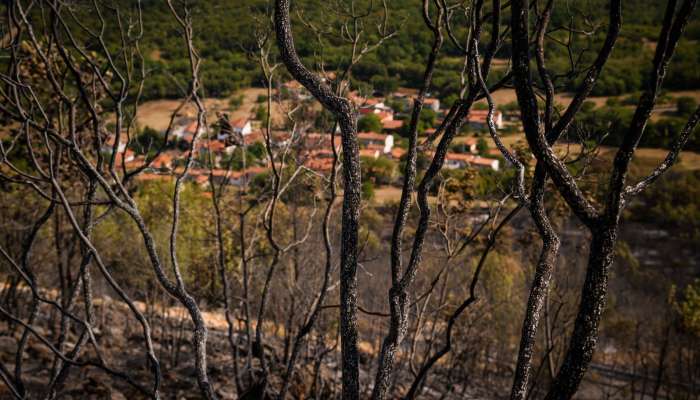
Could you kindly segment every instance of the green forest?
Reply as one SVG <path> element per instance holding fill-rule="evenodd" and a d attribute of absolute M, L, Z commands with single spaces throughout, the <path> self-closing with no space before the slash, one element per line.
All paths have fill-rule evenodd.
<path fill-rule="evenodd" d="M 203 59 L 202 80 L 208 96 L 221 97 L 232 95 L 238 88 L 263 85 L 254 54 L 255 32 L 266 28 L 265 14 L 268 2 L 257 0 L 244 2 L 236 1 L 198 0 L 192 6 L 196 44 Z M 430 50 L 431 34 L 424 24 L 420 11 L 420 2 L 415 0 L 392 0 L 387 3 L 389 25 L 397 33 L 375 51 L 369 54 L 354 68 L 353 79 L 358 86 L 372 85 L 377 91 L 389 91 L 400 86 L 417 88 L 421 83 L 425 61 Z M 642 0 L 623 4 L 624 25 L 614 52 L 592 94 L 602 96 L 629 94 L 640 90 L 653 53 L 663 9 L 656 0 Z M 182 97 L 182 93 L 171 83 L 173 79 L 183 81 L 187 74 L 188 64 L 184 47 L 175 39 L 179 33 L 163 2 L 155 0 L 142 1 L 143 20 L 148 27 L 144 41 L 147 69 L 152 76 L 146 83 L 144 96 L 150 99 Z M 331 11 L 340 1 L 303 0 L 293 3 L 293 17 L 297 18 L 296 42 L 299 54 L 312 65 L 324 63 L 326 70 L 341 69 L 347 62 L 348 44 L 341 40 L 339 32 L 344 17 Z M 580 54 L 580 63 L 585 66 L 593 59 L 605 36 L 607 1 L 587 0 L 554 7 L 552 19 L 552 37 L 557 35 L 556 27 L 572 27 L 591 33 L 576 39 L 573 51 Z M 700 89 L 700 70 L 696 67 L 700 61 L 700 21 L 692 19 L 674 57 L 666 83 L 666 89 Z M 458 76 L 462 67 L 461 50 L 448 40 L 439 62 L 440 67 L 433 83 L 435 94 L 442 99 L 454 98 L 459 86 Z M 550 61 L 548 67 L 556 74 L 565 74 L 572 63 L 567 48 L 550 41 L 546 50 Z M 379 1 L 367 10 L 380 19 L 385 16 Z M 565 89 L 573 90 L 578 82 L 561 75 L 560 80 Z M 462 37 L 466 26 L 456 18 L 454 32 L 455 37 Z M 505 59 L 510 58 L 510 50 L 506 43 L 495 57 Z M 376 34 L 374 25 L 365 21 L 367 35 Z M 302 21 L 318 27 L 318 34 L 306 28 Z M 507 24 L 509 10 L 504 10 L 503 25 Z M 258 18 L 235 18 L 242 15 L 258 15 Z M 490 79 L 497 80 L 499 76 L 495 73 Z"/>

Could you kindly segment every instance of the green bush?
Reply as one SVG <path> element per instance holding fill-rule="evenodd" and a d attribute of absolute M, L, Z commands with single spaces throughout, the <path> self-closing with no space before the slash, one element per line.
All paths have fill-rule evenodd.
<path fill-rule="evenodd" d="M 368 114 L 359 119 L 358 124 L 358 131 L 363 132 L 381 132 L 383 128 L 382 124 L 379 118 L 376 114 Z"/>
<path fill-rule="evenodd" d="M 363 179 L 368 179 L 379 185 L 391 184 L 396 176 L 396 163 L 393 161 L 383 156 L 377 158 L 363 157 L 361 162 Z"/>

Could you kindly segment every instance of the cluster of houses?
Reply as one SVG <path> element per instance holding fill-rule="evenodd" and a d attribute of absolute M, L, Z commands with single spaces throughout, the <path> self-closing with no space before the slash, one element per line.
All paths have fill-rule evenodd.
<path fill-rule="evenodd" d="M 128 147 L 124 137 L 117 147 L 119 154 L 116 161 L 130 169 L 141 167 L 148 161 L 150 165 L 136 178 L 142 180 L 168 180 L 183 167 L 190 144 L 195 136 L 199 135 L 200 139 L 193 152 L 195 162 L 189 172 L 189 179 L 206 186 L 211 180 L 239 185 L 255 176 L 266 172 L 265 161 L 259 160 L 258 165 L 250 165 L 242 171 L 232 171 L 225 168 L 223 161 L 229 159 L 237 148 L 266 142 L 263 131 L 255 126 L 257 122 L 245 117 L 228 120 L 228 116 L 222 115 L 215 127 L 202 126 L 194 119 L 185 117 L 179 118 L 171 132 L 170 140 L 184 145 L 168 146 L 168 149 L 148 158 L 144 155 L 138 155 Z M 384 98 L 362 97 L 352 92 L 350 99 L 355 102 L 360 116 L 374 114 L 380 119 L 382 132 L 359 132 L 360 156 L 366 158 L 384 157 L 398 161 L 405 154 L 405 150 L 395 145 L 395 139 L 403 126 L 406 115 L 400 115 L 409 109 L 415 93 L 409 90 L 402 90 L 390 95 L 392 105 L 405 104 L 404 110 L 393 110 Z M 289 132 L 273 131 L 270 139 L 274 146 L 290 148 L 297 164 L 318 172 L 327 173 L 333 166 L 333 147 L 340 148 L 340 133 L 335 135 L 335 141 L 331 144 L 331 134 L 308 132 L 292 136 Z M 460 138 L 466 152 L 462 153 L 448 152 L 445 164 L 446 168 L 482 168 L 496 171 L 500 168 L 498 155 L 490 152 L 478 156 L 476 137 Z M 466 122 L 475 129 L 486 129 L 487 110 L 472 110 Z M 297 82 L 291 81 L 284 85 L 287 94 L 302 98 L 308 96 Z M 425 98 L 424 106 L 434 111 L 439 119 L 442 115 L 440 101 L 435 98 Z M 114 148 L 114 137 L 104 142 L 103 152 L 110 153 Z M 503 127 L 503 117 L 500 112 L 494 112 L 494 123 L 497 128 Z M 215 169 L 201 168 L 201 160 L 209 160 Z M 429 135 L 435 133 L 435 128 L 429 128 L 424 132 Z"/>

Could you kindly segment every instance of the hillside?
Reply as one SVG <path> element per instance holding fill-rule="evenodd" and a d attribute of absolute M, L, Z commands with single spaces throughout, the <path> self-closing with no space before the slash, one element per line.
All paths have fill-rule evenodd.
<path fill-rule="evenodd" d="M 192 4 L 196 44 L 204 60 L 202 78 L 209 97 L 227 96 L 241 88 L 260 85 L 261 78 L 254 56 L 248 54 L 254 47 L 256 32 L 265 32 L 266 1 L 257 0 L 244 2 L 236 0 L 201 0 Z M 415 87 L 420 84 L 425 60 L 430 49 L 431 37 L 421 18 L 419 0 L 393 0 L 388 3 L 388 26 L 397 34 L 368 56 L 353 70 L 356 84 L 362 86 L 372 85 L 377 90 L 387 91 L 400 86 Z M 595 90 L 593 95 L 618 95 L 639 90 L 652 53 L 663 11 L 654 0 L 624 1 L 624 22 L 620 40 Z M 183 95 L 172 82 L 173 78 L 184 80 L 188 69 L 184 46 L 176 38 L 178 31 L 162 1 L 142 1 L 143 20 L 146 27 L 143 44 L 150 76 L 146 83 L 145 98 L 177 98 Z M 345 3 L 316 0 L 299 0 L 293 2 L 298 51 L 310 65 L 323 61 L 329 70 L 346 64 L 349 44 L 340 38 L 340 28 L 347 18 L 337 10 Z M 596 49 L 603 40 L 606 21 L 606 0 L 585 0 L 566 7 L 565 3 L 554 8 L 551 26 L 561 28 L 575 20 L 573 27 L 594 34 L 575 36 L 572 45 L 575 54 L 587 48 Z M 692 19 L 675 57 L 666 85 L 668 89 L 700 89 L 700 71 L 695 67 L 700 61 L 700 21 Z M 460 51 L 447 39 L 434 84 L 438 97 L 445 98 L 456 93 L 461 67 Z M 552 43 L 548 45 L 549 68 L 558 73 L 565 73 L 569 67 L 569 56 L 565 47 Z M 376 24 L 384 19 L 380 1 L 375 3 L 364 23 L 364 38 L 376 38 Z M 454 30 L 456 37 L 464 32 L 464 18 L 455 17 Z M 497 57 L 509 58 L 509 48 L 504 44 Z M 356 3 L 358 9 L 365 9 L 371 2 L 364 0 Z M 595 51 L 582 52 L 583 61 L 589 61 Z M 576 81 L 561 80 L 562 85 L 573 88 Z M 322 32 L 318 36 L 307 27 L 314 26 Z M 507 9 L 501 23 L 508 23 Z"/>

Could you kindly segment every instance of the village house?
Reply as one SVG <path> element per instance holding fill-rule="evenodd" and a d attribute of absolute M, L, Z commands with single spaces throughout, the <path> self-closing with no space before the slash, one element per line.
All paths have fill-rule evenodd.
<path fill-rule="evenodd" d="M 376 146 L 371 146 L 367 148 L 360 148 L 359 153 L 360 157 L 364 157 L 368 158 L 377 159 L 382 153 L 381 148 Z"/>
<path fill-rule="evenodd" d="M 473 137 L 468 137 L 463 140 L 460 144 L 464 145 L 466 149 L 469 152 L 474 154 L 478 153 L 478 149 L 477 147 L 478 143 L 478 139 Z"/>
<path fill-rule="evenodd" d="M 398 147 L 394 147 L 391 152 L 390 154 L 392 158 L 396 160 L 400 160 L 406 153 L 406 150 L 402 148 Z"/>
<path fill-rule="evenodd" d="M 490 148 L 492 149 L 487 149 L 489 150 L 485 153 L 491 157 L 503 157 L 503 153 L 497 148 Z"/>
<path fill-rule="evenodd" d="M 401 109 L 400 111 L 404 112 L 409 110 L 411 106 L 412 100 L 414 98 L 418 95 L 418 89 L 400 88 L 390 95 L 394 102 L 401 105 Z"/>
<path fill-rule="evenodd" d="M 488 110 L 470 110 L 468 117 L 468 123 L 471 128 L 479 130 L 484 130 L 488 129 L 487 120 L 488 114 Z M 493 119 L 496 129 L 503 129 L 503 115 L 501 111 L 496 110 L 493 115 Z"/>
<path fill-rule="evenodd" d="M 380 111 L 380 112 L 375 113 L 379 119 L 381 123 L 389 122 L 394 120 L 394 116 L 393 112 Z"/>
<path fill-rule="evenodd" d="M 424 107 L 428 108 L 437 113 L 440 111 L 440 100 L 436 98 L 425 98 L 424 101 Z"/>
<path fill-rule="evenodd" d="M 116 159 L 120 162 L 129 163 L 135 161 L 136 157 L 135 152 L 129 149 L 127 149 L 122 152 L 118 153 Z"/>
<path fill-rule="evenodd" d="M 322 158 L 314 159 L 310 158 L 304 161 L 304 166 L 314 171 L 322 173 L 326 173 L 332 170 L 333 164 L 333 158 Z"/>
<path fill-rule="evenodd" d="M 324 149 L 331 150 L 331 135 L 326 133 L 315 133 L 307 133 L 301 136 L 299 142 L 302 146 L 304 148 L 308 150 L 320 149 Z M 339 148 L 341 145 L 341 135 L 337 134 L 334 137 L 334 147 Z"/>
<path fill-rule="evenodd" d="M 264 143 L 264 136 L 262 131 L 260 130 L 255 130 L 257 131 L 252 132 L 244 137 L 244 144 L 247 146 L 252 144 L 258 142 Z"/>
<path fill-rule="evenodd" d="M 231 127 L 234 134 L 244 137 L 252 133 L 252 125 L 250 119 L 246 117 L 240 117 L 231 121 Z M 229 134 L 222 131 L 217 135 L 217 139 L 223 141 L 228 139 Z"/>
<path fill-rule="evenodd" d="M 353 102 L 359 107 L 359 113 L 362 115 L 374 114 L 378 117 L 384 131 L 393 132 L 398 132 L 404 125 L 404 121 L 395 119 L 396 114 L 394 109 L 386 105 L 383 99 L 377 98 L 364 98 L 360 97 L 353 93 L 350 97 Z M 407 101 L 411 100 L 407 97 L 405 97 Z M 437 105 L 439 109 L 439 101 Z"/>
<path fill-rule="evenodd" d="M 150 167 L 153 169 L 169 169 L 173 167 L 173 161 L 178 155 L 174 152 L 162 152 L 155 157 L 151 162 Z"/>
<path fill-rule="evenodd" d="M 221 155 L 224 153 L 230 154 L 227 148 L 231 147 L 222 141 L 218 140 L 202 140 L 196 150 L 196 154 L 201 157 L 209 157 L 213 160 L 214 164 L 218 164 L 221 160 Z"/>
<path fill-rule="evenodd" d="M 326 148 L 320 148 L 313 150 L 309 151 L 306 155 L 306 159 L 303 161 L 303 165 L 308 168 L 315 171 L 325 173 L 331 170 L 333 165 L 333 151 L 328 147 Z"/>
<path fill-rule="evenodd" d="M 196 120 L 186 120 L 186 123 L 182 124 L 173 130 L 172 134 L 176 139 L 191 141 L 195 134 L 201 135 L 206 132 L 206 128 L 205 124 L 199 125 Z"/>
<path fill-rule="evenodd" d="M 499 160 L 495 159 L 481 157 L 477 155 L 454 153 L 448 153 L 445 160 L 445 166 L 450 169 L 457 169 L 471 167 L 480 169 L 489 168 L 494 171 L 498 171 L 500 166 Z"/>
<path fill-rule="evenodd" d="M 111 154 L 114 148 L 116 137 L 113 135 L 109 135 L 103 142 L 101 150 L 104 154 L 105 153 Z M 126 135 L 124 134 L 120 136 L 119 142 L 117 146 L 117 152 L 120 153 L 125 151 L 127 144 Z"/>
<path fill-rule="evenodd" d="M 378 116 L 382 121 L 388 121 L 394 119 L 394 110 L 390 107 L 386 106 L 382 99 L 378 99 L 370 98 L 366 99 L 364 103 L 360 105 L 359 109 L 359 113 L 365 115 L 370 114 L 374 114 Z"/>
<path fill-rule="evenodd" d="M 225 143 L 219 140 L 205 140 L 200 142 L 198 152 L 209 152 L 213 154 L 217 154 L 223 152 L 227 146 Z"/>
<path fill-rule="evenodd" d="M 374 146 L 378 146 L 381 150 L 382 154 L 386 154 L 391 153 L 394 145 L 394 139 L 393 135 L 389 134 L 383 134 L 372 132 L 358 132 L 358 138 L 360 145 L 365 147 Z"/>
<path fill-rule="evenodd" d="M 252 127 L 250 119 L 246 117 L 242 117 L 233 120 L 231 124 L 233 129 L 234 133 L 241 134 L 242 136 L 246 136 L 252 133 Z"/>
<path fill-rule="evenodd" d="M 126 135 L 124 134 L 119 138 L 119 142 L 116 147 L 116 154 L 115 161 L 116 165 L 121 167 L 123 164 L 128 166 L 129 163 L 133 163 L 136 159 L 136 153 L 127 147 Z M 101 149 L 102 152 L 105 157 L 110 157 L 114 149 L 116 139 L 114 135 L 110 135 L 103 143 Z"/>
<path fill-rule="evenodd" d="M 397 132 L 402 128 L 404 124 L 404 120 L 395 120 L 394 119 L 390 120 L 382 121 L 382 127 L 384 131 L 391 132 Z"/>

